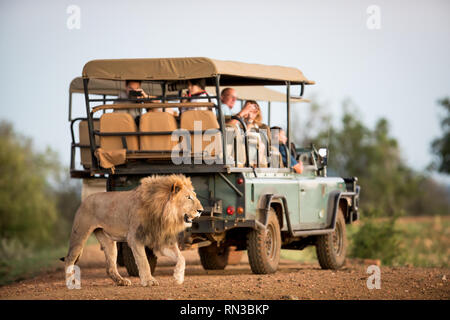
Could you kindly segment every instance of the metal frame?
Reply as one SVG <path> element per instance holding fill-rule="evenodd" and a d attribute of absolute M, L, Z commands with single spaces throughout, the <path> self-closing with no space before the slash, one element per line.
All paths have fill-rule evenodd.
<path fill-rule="evenodd" d="M 162 88 L 162 95 L 154 98 L 134 99 L 107 98 L 105 94 L 101 99 L 94 98 L 90 100 L 88 86 L 89 82 L 89 78 L 83 78 L 83 84 L 85 99 L 85 104 L 88 124 L 91 158 L 91 165 L 90 172 L 104 174 L 110 171 L 100 168 L 95 153 L 96 148 L 95 143 L 95 136 L 139 136 L 172 134 L 172 131 L 150 132 L 125 132 L 103 133 L 93 129 L 94 112 L 98 111 L 91 110 L 90 103 L 95 102 L 121 102 L 125 101 L 136 102 L 150 102 L 161 99 L 164 103 L 171 100 L 179 100 L 183 99 L 187 100 L 198 99 L 198 97 L 167 96 L 167 81 L 154 81 L 160 83 Z M 213 107 L 217 109 L 219 128 L 222 135 L 222 141 L 224 168 L 226 164 L 226 140 L 225 119 L 220 104 L 220 75 L 214 76 L 216 96 L 200 97 L 210 101 L 215 98 L 218 104 Z M 287 122 L 288 144 L 292 139 L 290 121 L 290 87 L 291 83 L 287 80 L 286 84 Z M 246 161 L 245 166 L 249 168 L 249 154 L 248 131 L 246 126 L 242 119 L 235 117 L 231 118 L 237 119 L 242 126 L 244 131 L 245 143 Z M 160 151 L 150 151 L 140 150 L 129 153 L 160 153 Z M 73 133 L 72 127 L 72 148 L 79 147 L 86 147 L 75 143 Z M 267 149 L 267 157 L 270 162 L 270 144 Z M 155 168 L 148 163 L 149 172 L 153 172 Z M 269 101 L 268 109 L 270 122 L 271 105 Z M 288 164 L 286 168 L 290 168 L 290 157 L 287 157 Z M 259 168 L 259 153 L 258 151 L 257 165 Z M 71 106 L 72 98 L 70 94 L 69 102 Z M 71 119 L 71 107 L 68 114 Z M 301 92 L 303 95 L 303 84 Z M 191 134 L 197 132 L 189 131 Z M 237 154 L 235 151 L 235 156 L 237 160 Z M 71 164 L 71 169 L 75 167 Z M 74 119 L 71 125 L 73 127 Z"/>
<path fill-rule="evenodd" d="M 288 150 L 286 157 L 287 163 L 287 167 L 290 168 L 291 168 L 290 146 L 291 141 L 291 134 L 290 115 L 290 83 L 288 80 L 286 83 L 286 94 L 287 114 L 287 133 L 288 143 L 287 145 L 289 146 L 287 152 Z"/>

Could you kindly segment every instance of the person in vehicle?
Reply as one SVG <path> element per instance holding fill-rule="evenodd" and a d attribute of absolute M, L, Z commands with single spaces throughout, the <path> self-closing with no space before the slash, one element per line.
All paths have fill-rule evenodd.
<path fill-rule="evenodd" d="M 247 130 L 250 130 L 252 128 L 260 128 L 264 126 L 262 123 L 262 115 L 260 107 L 256 101 L 252 100 L 247 100 L 244 105 L 241 111 L 236 114 L 236 116 L 241 118 L 247 126 Z M 227 124 L 235 125 L 240 123 L 237 119 L 233 119 L 229 121 L 228 120 Z"/>
<path fill-rule="evenodd" d="M 232 116 L 232 110 L 234 106 L 237 99 L 236 93 L 235 89 L 231 88 L 226 88 L 222 90 L 221 95 L 221 104 L 222 112 L 224 116 Z"/>
<path fill-rule="evenodd" d="M 141 87 L 141 80 L 126 80 L 125 86 L 125 91 L 121 91 L 117 98 L 122 99 L 136 99 L 149 98 L 149 96 Z M 128 109 L 120 110 L 116 109 L 115 112 L 123 112 L 128 113 L 134 118 L 137 123 L 141 114 L 141 109 Z M 120 101 L 117 103 L 130 103 L 130 101 Z"/>
<path fill-rule="evenodd" d="M 301 174 L 303 171 L 303 164 L 301 160 L 297 161 L 294 156 L 290 153 L 286 144 L 287 142 L 287 137 L 286 133 L 281 127 L 275 126 L 270 128 L 272 133 L 274 134 L 275 138 L 278 136 L 279 147 L 279 151 L 282 157 L 282 160 L 285 167 L 287 167 L 287 155 L 289 154 L 291 158 L 291 168 L 293 168 L 295 172 Z"/>
<path fill-rule="evenodd" d="M 185 97 L 189 97 L 193 99 L 183 99 L 182 102 L 208 102 L 210 101 L 209 96 L 205 89 L 206 85 L 206 83 L 205 79 L 190 79 L 192 80 L 188 80 L 188 90 L 185 96 Z M 180 110 L 180 114 L 185 111 L 190 110 L 208 110 L 208 107 L 185 108 L 181 107 Z"/>

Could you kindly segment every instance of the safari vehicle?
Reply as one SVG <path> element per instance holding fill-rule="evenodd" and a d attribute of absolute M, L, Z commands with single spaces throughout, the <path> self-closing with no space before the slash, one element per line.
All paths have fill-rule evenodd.
<path fill-rule="evenodd" d="M 277 271 L 281 248 L 301 250 L 310 245 L 315 245 L 320 266 L 326 269 L 337 269 L 344 264 L 346 252 L 346 225 L 358 219 L 359 188 L 356 178 L 327 177 L 327 149 L 317 149 L 313 146 L 294 149 L 290 122 L 291 106 L 296 102 L 302 102 L 305 86 L 314 84 L 297 69 L 200 58 L 165 58 L 161 59 L 126 59 L 89 61 L 84 67 L 82 77 L 74 80 L 71 85 L 70 106 L 73 92 L 84 92 L 85 117 L 72 118 L 70 113 L 72 139 L 71 176 L 85 180 L 106 179 L 106 191 L 124 191 L 137 187 L 141 178 L 153 174 L 161 175 L 179 173 L 190 177 L 204 209 L 200 217 L 180 236 L 179 243 L 182 249 L 197 247 L 204 269 L 223 269 L 227 266 L 230 246 L 247 251 L 252 271 L 261 275 Z M 271 101 L 263 98 L 267 86 L 284 86 L 286 90 L 285 98 L 287 144 L 304 164 L 304 171 L 299 175 L 292 170 L 289 156 L 285 167 L 271 132 L 261 128 L 248 130 L 243 119 L 233 117 L 240 122 L 238 126 L 229 126 L 219 104 L 221 88 L 230 87 L 240 90 L 247 87 L 247 94 L 257 94 L 257 100 Z M 192 102 L 192 97 L 183 95 L 187 81 L 192 79 L 204 79 L 211 93 L 200 101 Z M 149 94 L 148 98 L 120 97 L 119 93 L 125 89 L 125 80 L 140 80 L 142 89 Z M 132 254 L 125 242 L 119 245 L 119 262 L 125 265 L 130 275 L 138 275 Z M 129 114 L 124 112 L 109 112 L 136 109 L 151 111 L 156 108 L 163 112 L 143 112 L 138 126 Z M 75 150 L 80 150 L 82 168 L 75 168 Z M 156 264 L 156 258 L 148 247 L 148 259 L 153 270 Z M 178 115 L 167 112 L 168 108 L 184 108 L 184 112 Z M 79 130 L 79 142 L 75 138 L 75 124 Z M 291 94 L 295 89 L 299 92 L 296 96 Z M 198 141 L 194 135 L 199 135 L 203 138 Z M 201 128 L 195 125 L 200 120 Z"/>

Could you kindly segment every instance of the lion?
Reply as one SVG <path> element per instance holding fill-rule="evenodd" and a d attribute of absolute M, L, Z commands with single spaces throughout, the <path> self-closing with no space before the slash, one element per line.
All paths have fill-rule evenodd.
<path fill-rule="evenodd" d="M 60 260 L 65 261 L 66 279 L 70 276 L 69 270 L 73 270 L 73 266 L 79 259 L 86 241 L 93 231 L 101 246 L 106 258 L 106 269 L 107 273 L 117 285 L 126 286 L 131 285 L 131 281 L 119 275 L 116 264 L 117 256 L 116 241 L 127 242 L 132 251 L 139 271 L 140 283 L 144 286 L 158 285 L 158 281 L 152 276 L 145 250 L 146 246 L 150 248 L 158 255 L 165 255 L 175 260 L 176 264 L 173 276 L 178 284 L 182 284 L 184 280 L 185 260 L 178 247 L 177 240 L 177 235 L 192 225 L 192 220 L 199 217 L 203 208 L 195 193 L 190 178 L 180 175 L 173 174 L 168 176 L 152 176 L 141 179 L 140 184 L 136 189 L 129 191 L 95 193 L 89 196 L 83 201 L 75 215 L 70 240 L 68 255 Z"/>

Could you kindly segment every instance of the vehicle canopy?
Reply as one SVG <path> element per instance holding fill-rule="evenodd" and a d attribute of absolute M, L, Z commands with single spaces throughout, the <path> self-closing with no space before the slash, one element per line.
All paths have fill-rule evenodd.
<path fill-rule="evenodd" d="M 201 106 L 211 109 L 216 109 L 217 113 L 217 128 L 221 132 L 222 155 L 227 154 L 226 139 L 225 118 L 219 105 L 212 103 L 220 100 L 220 87 L 234 87 L 242 99 L 277 101 L 285 100 L 287 108 L 287 126 L 288 144 L 291 140 L 290 119 L 290 103 L 295 99 L 301 103 L 305 85 L 312 85 L 315 81 L 308 80 L 301 71 L 295 68 L 279 66 L 272 66 L 229 61 L 224 61 L 200 57 L 198 58 L 124 59 L 94 60 L 86 63 L 83 69 L 82 78 L 77 78 L 72 81 L 70 89 L 70 98 L 73 92 L 81 92 L 82 88 L 85 95 L 87 121 L 92 161 L 91 174 L 103 172 L 96 163 L 96 139 L 105 140 L 109 137 L 114 137 L 136 141 L 133 137 L 145 139 L 150 135 L 171 135 L 174 131 L 145 132 L 147 130 L 102 132 L 94 128 L 95 112 L 108 109 L 118 110 L 144 108 L 184 108 L 195 110 Z M 121 90 L 125 90 L 125 80 L 139 80 L 152 86 L 152 97 L 139 99 L 142 104 L 113 104 L 117 102 L 129 101 L 133 102 L 131 98 L 106 98 L 107 95 L 118 96 Z M 214 92 L 214 96 L 208 96 L 208 102 L 191 102 L 192 97 L 181 96 L 181 89 L 186 88 L 187 81 L 194 79 L 204 79 L 207 86 L 213 87 L 207 91 Z M 141 150 L 141 144 L 137 142 L 133 143 L 134 149 L 130 149 L 124 141 L 127 156 L 142 159 L 149 153 L 160 154 L 161 150 Z M 281 86 L 286 86 L 286 95 L 263 86 Z M 300 94 L 294 97 L 290 94 L 292 85 L 300 86 Z M 91 93 L 103 95 L 103 99 L 90 98 Z M 216 166 L 217 170 L 226 170 L 225 167 Z M 169 90 L 180 94 L 168 94 Z M 246 132 L 245 126 L 240 118 L 241 124 Z M 190 133 L 194 133 L 193 129 L 188 129 Z M 188 102 L 178 102 L 182 99 Z M 112 106 L 106 102 L 113 102 Z M 248 153 L 248 141 L 246 148 Z"/>
<path fill-rule="evenodd" d="M 86 63 L 83 69 L 83 78 L 109 79 L 112 80 L 162 80 L 171 81 L 205 78 L 214 78 L 220 75 L 220 84 L 226 86 L 231 85 L 235 86 L 244 85 L 285 85 L 288 80 L 292 84 L 314 84 L 314 82 L 307 79 L 300 70 L 295 68 L 278 66 L 271 66 L 230 61 L 224 61 L 201 57 L 194 58 L 166 58 L 158 59 L 154 58 L 144 59 L 118 59 L 94 60 Z"/>

